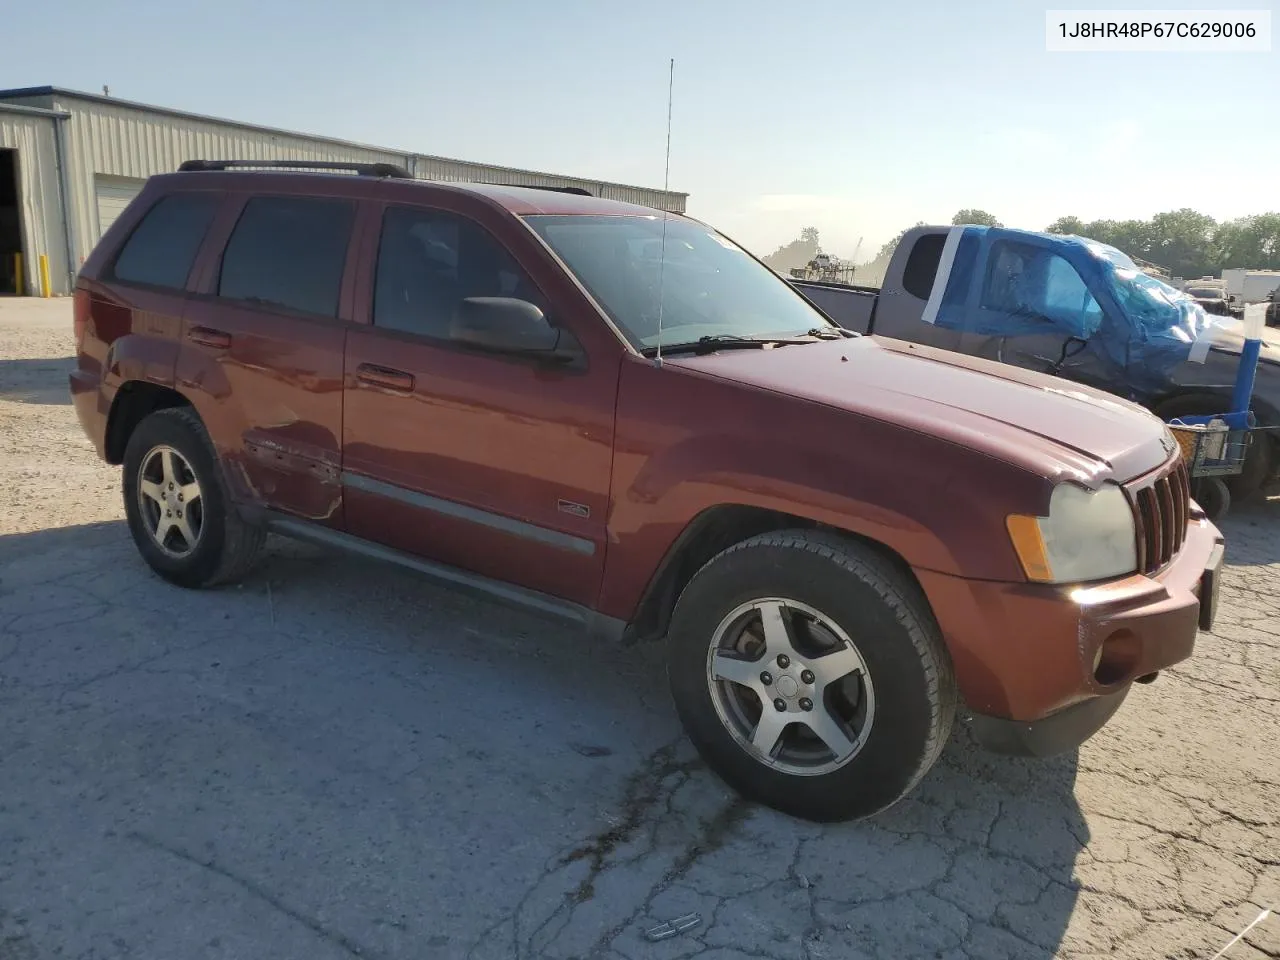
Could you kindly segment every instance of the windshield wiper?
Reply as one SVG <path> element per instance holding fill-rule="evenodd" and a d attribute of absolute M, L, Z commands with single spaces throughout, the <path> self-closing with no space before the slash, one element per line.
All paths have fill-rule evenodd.
<path fill-rule="evenodd" d="M 749 337 L 727 334 L 704 336 L 695 341 L 661 345 L 662 354 L 691 352 L 700 353 L 711 353 L 719 350 L 740 349 L 762 349 L 776 346 L 812 343 L 813 339 L 806 339 L 820 336 L 816 333 L 811 331 L 799 337 Z M 657 346 L 644 348 L 641 352 L 646 357 L 656 356 L 660 350 Z"/>
<path fill-rule="evenodd" d="M 856 331 L 850 330 L 840 327 L 833 326 L 827 327 L 814 328 L 808 331 L 806 336 L 815 337 L 821 339 L 829 339 L 852 338 L 862 336 Z"/>

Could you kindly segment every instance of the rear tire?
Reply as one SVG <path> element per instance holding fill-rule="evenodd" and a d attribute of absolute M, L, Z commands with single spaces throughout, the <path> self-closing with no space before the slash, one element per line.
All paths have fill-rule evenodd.
<path fill-rule="evenodd" d="M 669 678 L 676 707 L 688 735 L 710 767 L 741 794 L 789 814 L 814 821 L 836 821 L 867 817 L 885 809 L 911 791 L 936 761 L 950 733 L 958 697 L 951 662 L 925 598 L 913 580 L 873 548 L 827 532 L 786 531 L 758 536 L 725 550 L 705 565 L 685 588 L 674 611 L 669 638 Z"/>
<path fill-rule="evenodd" d="M 245 523 L 230 500 L 211 441 L 198 415 L 190 407 L 174 407 L 151 413 L 137 426 L 126 445 L 122 475 L 124 505 L 129 528 L 140 553 L 152 569 L 163 578 L 182 587 L 199 588 L 237 581 L 248 573 L 258 557 L 266 537 L 265 530 Z"/>

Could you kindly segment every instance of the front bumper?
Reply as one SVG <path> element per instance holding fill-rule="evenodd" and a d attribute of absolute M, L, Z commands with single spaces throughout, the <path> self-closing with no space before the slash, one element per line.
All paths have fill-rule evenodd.
<path fill-rule="evenodd" d="M 1192 519 L 1185 542 L 1176 557 L 1157 576 L 1135 576 L 1082 588 L 976 581 L 919 570 L 915 571 L 936 615 L 952 657 L 961 694 L 974 717 L 974 730 L 980 740 L 1003 751 L 1045 755 L 1073 748 L 1101 728 L 1120 705 L 1134 680 L 1146 677 L 1190 657 L 1198 630 L 1212 628 L 1224 539 L 1206 518 Z M 1100 649 L 1105 660 L 1095 669 Z"/>

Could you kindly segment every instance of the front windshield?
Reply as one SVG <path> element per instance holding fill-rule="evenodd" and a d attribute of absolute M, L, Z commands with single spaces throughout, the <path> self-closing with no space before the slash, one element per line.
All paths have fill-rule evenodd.
<path fill-rule="evenodd" d="M 663 218 L 659 216 L 527 216 L 526 221 L 551 247 L 638 350 L 658 346 L 661 313 L 661 346 L 696 342 L 700 337 L 785 337 L 802 335 L 815 328 L 832 324 L 781 278 L 711 228 L 674 215 L 666 220 L 665 259 L 663 255 Z"/>
<path fill-rule="evenodd" d="M 1140 342 L 1162 341 L 1191 344 L 1208 328 L 1218 323 L 1193 299 L 1194 293 L 1182 291 L 1163 281 L 1140 270 L 1129 257 L 1112 247 L 1092 241 L 1085 241 L 1086 248 L 1105 265 L 1103 278 L 1129 324 L 1131 337 Z"/>

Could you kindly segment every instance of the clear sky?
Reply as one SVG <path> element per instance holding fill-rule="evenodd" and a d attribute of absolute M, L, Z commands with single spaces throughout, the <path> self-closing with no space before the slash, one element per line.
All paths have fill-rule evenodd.
<path fill-rule="evenodd" d="M 828 250 L 848 258 L 862 236 L 862 260 L 905 225 L 948 220 L 961 206 L 985 208 L 1010 225 L 1040 229 L 1059 216 L 1128 218 L 1189 205 L 1220 219 L 1280 209 L 1280 37 L 1269 54 L 1052 54 L 1044 52 L 1044 10 L 1067 2 L 924 0 L 783 5 L 752 0 L 608 0 L 416 2 L 385 0 L 225 0 L 216 4 L 147 0 L 47 0 L 6 6 L 0 87 L 58 85 L 171 107 L 420 152 L 653 186 L 663 180 L 668 60 L 676 58 L 671 187 L 691 193 L 690 209 L 762 255 L 816 225 Z M 1276 0 L 1230 3 L 1201 0 L 1181 7 L 1271 9 L 1279 31 Z M 1133 8 L 1094 0 L 1081 7 Z"/>

